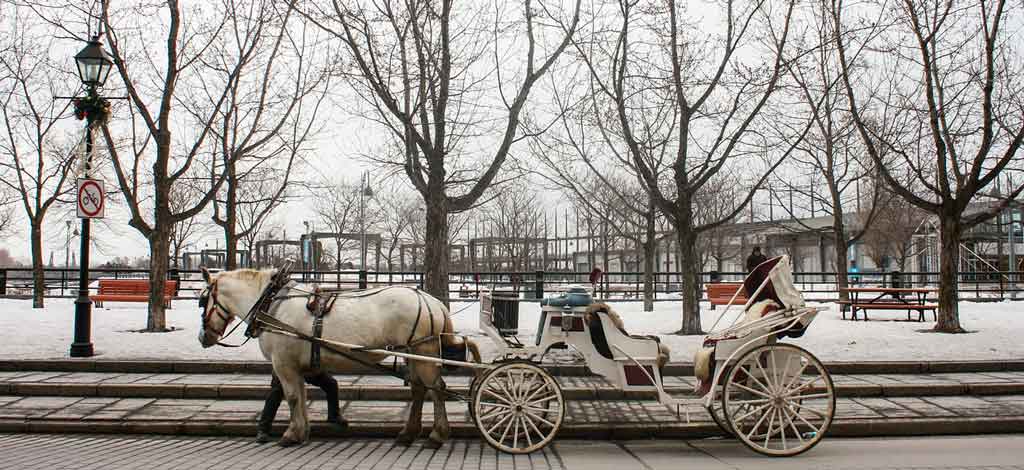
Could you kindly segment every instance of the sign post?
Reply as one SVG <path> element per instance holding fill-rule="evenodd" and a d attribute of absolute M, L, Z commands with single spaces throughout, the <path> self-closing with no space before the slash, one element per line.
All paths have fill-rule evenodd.
<path fill-rule="evenodd" d="M 77 182 L 77 212 L 79 218 L 104 218 L 105 200 L 105 195 L 102 181 L 93 179 L 79 179 Z"/>

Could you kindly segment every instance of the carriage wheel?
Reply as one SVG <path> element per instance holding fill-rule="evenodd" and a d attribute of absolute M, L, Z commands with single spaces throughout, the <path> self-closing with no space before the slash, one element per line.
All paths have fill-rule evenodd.
<path fill-rule="evenodd" d="M 735 435 L 730 425 L 728 420 L 726 420 L 721 407 L 720 399 L 715 399 L 705 408 L 717 426 L 729 437 L 734 437 Z"/>
<path fill-rule="evenodd" d="M 781 343 L 763 345 L 743 354 L 730 371 L 723 387 L 722 404 L 725 419 L 736 437 L 754 451 L 771 456 L 793 456 L 809 450 L 823 438 L 833 419 L 835 408 L 835 394 L 832 381 L 827 371 L 819 360 L 807 351 L 794 345 Z"/>
<path fill-rule="evenodd" d="M 550 443 L 560 429 L 565 414 L 565 403 L 559 384 L 547 371 L 531 363 L 513 362 L 499 365 L 484 374 L 472 394 L 471 415 L 475 425 L 489 445 L 501 451 L 516 454 L 525 454 L 541 449 Z"/>

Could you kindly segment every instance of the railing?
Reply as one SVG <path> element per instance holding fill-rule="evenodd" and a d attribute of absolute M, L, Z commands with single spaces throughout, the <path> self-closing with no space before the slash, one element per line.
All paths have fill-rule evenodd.
<path fill-rule="evenodd" d="M 476 298 L 485 289 L 505 289 L 518 293 L 524 300 L 536 300 L 565 290 L 569 285 L 582 284 L 590 287 L 589 272 L 534 271 L 530 272 L 454 272 L 449 274 L 449 291 L 451 300 Z M 296 281 L 337 289 L 355 289 L 388 285 L 423 286 L 423 272 L 297 271 L 291 274 Z M 999 300 L 1019 297 L 1024 289 L 1024 272 L 961 272 L 958 280 L 959 298 L 967 300 Z M 619 300 L 642 300 L 644 290 L 644 275 L 638 272 L 612 272 L 604 274 L 594 287 L 597 297 Z M 895 274 L 890 272 L 848 273 L 850 286 L 892 286 L 896 275 L 902 287 L 937 287 L 939 274 L 935 272 L 907 272 Z M 794 282 L 808 300 L 834 300 L 838 298 L 835 273 L 825 272 L 794 272 Z M 28 297 L 32 295 L 32 270 L 25 268 L 0 268 L 0 297 Z M 46 268 L 44 274 L 47 297 L 73 297 L 77 295 L 78 269 Z M 171 270 L 168 278 L 180 280 L 175 298 L 196 298 L 203 286 L 201 270 Z M 654 273 L 655 301 L 676 300 L 680 299 L 681 281 L 680 273 Z M 148 269 L 91 269 L 90 274 L 90 290 L 94 293 L 99 279 L 148 278 Z M 737 272 L 700 273 L 701 282 L 740 282 L 746 274 Z"/>

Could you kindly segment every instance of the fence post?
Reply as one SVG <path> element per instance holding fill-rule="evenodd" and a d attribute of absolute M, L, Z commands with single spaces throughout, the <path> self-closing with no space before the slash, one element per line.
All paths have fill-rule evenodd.
<path fill-rule="evenodd" d="M 358 289 L 367 289 L 367 271 L 364 269 L 359 271 L 358 276 Z"/>
<path fill-rule="evenodd" d="M 6 294 L 7 269 L 0 269 L 0 296 L 5 296 Z"/>
<path fill-rule="evenodd" d="M 544 270 L 537 270 L 535 274 L 535 298 L 539 300 L 544 298 L 544 293 L 545 289 L 544 282 Z"/>

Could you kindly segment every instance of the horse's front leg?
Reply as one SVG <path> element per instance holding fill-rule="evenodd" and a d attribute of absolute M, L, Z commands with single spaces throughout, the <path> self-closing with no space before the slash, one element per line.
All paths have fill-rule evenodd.
<path fill-rule="evenodd" d="M 281 382 L 285 398 L 289 406 L 290 416 L 289 426 L 279 442 L 280 446 L 290 446 L 303 443 L 309 436 L 309 426 L 308 421 L 306 391 L 303 377 L 297 367 L 274 363 L 274 370 Z"/>

